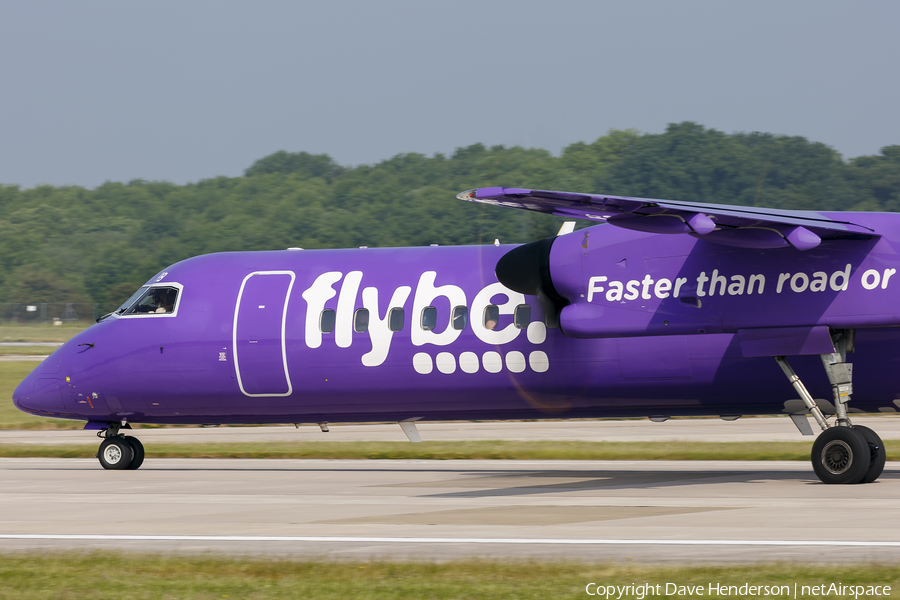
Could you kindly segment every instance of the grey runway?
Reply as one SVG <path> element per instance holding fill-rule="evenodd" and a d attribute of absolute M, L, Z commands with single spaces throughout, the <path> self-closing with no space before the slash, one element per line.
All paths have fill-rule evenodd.
<path fill-rule="evenodd" d="M 353 560 L 380 558 L 439 560 L 475 556 L 502 558 L 525 557 L 623 561 L 735 563 L 749 561 L 804 560 L 844 562 L 885 561 L 900 559 L 900 528 L 891 517 L 900 495 L 900 463 L 891 463 L 875 485 L 829 486 L 817 482 L 808 464 L 796 462 L 654 461 L 397 461 L 148 459 L 140 471 L 104 471 L 91 459 L 0 459 L 0 535 L 0 550 L 8 551 L 45 548 L 115 548 L 152 551 L 211 552 L 284 555 Z"/>

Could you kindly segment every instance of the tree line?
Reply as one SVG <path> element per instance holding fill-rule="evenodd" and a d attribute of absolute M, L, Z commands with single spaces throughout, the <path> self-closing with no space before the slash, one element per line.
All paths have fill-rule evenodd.
<path fill-rule="evenodd" d="M 345 168 L 326 155 L 278 152 L 257 160 L 241 177 L 219 177 L 185 185 L 137 180 L 126 183 L 108 182 L 92 190 L 75 186 L 41 186 L 26 190 L 0 184 L 0 303 L 78 302 L 100 304 L 109 311 L 164 266 L 193 255 L 218 251 L 283 249 L 289 247 L 320 248 L 466 244 L 527 242 L 555 234 L 562 220 L 551 216 L 458 201 L 455 194 L 474 187 L 503 186 L 589 192 L 790 209 L 900 211 L 900 145 L 886 147 L 877 155 L 844 160 L 833 148 L 801 138 L 760 133 L 725 133 L 690 122 L 670 125 L 662 135 L 615 130 L 591 143 L 573 143 L 556 156 L 545 150 L 475 144 L 455 151 L 452 155 L 401 154 L 377 164 Z"/>

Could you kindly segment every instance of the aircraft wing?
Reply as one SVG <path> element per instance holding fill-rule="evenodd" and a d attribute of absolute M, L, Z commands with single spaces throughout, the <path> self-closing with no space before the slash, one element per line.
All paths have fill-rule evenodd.
<path fill-rule="evenodd" d="M 463 200 L 531 210 L 564 217 L 605 222 L 628 229 L 652 233 L 685 233 L 706 241 L 731 246 L 762 249 L 793 246 L 799 250 L 807 250 L 818 246 L 823 239 L 866 239 L 881 235 L 871 228 L 848 221 L 838 220 L 817 212 L 784 210 L 628 197 L 515 188 L 489 187 L 470 190 L 460 193 L 457 197 Z"/>

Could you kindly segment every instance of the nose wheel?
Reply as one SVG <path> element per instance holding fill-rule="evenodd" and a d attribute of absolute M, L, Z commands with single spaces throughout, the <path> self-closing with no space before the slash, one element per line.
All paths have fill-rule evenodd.
<path fill-rule="evenodd" d="M 118 434 L 118 427 L 112 427 L 99 433 L 106 436 L 100 446 L 96 456 L 104 469 L 111 470 L 136 470 L 142 465 L 145 454 L 143 445 L 136 437 L 127 437 Z"/>
<path fill-rule="evenodd" d="M 142 465 L 145 454 L 143 444 L 135 437 L 130 436 L 123 438 L 128 442 L 131 447 L 133 455 L 131 460 L 127 468 L 129 470 L 136 470 Z"/>
<path fill-rule="evenodd" d="M 133 458 L 133 452 L 132 447 L 125 437 L 119 435 L 107 438 L 101 443 L 97 457 L 101 465 L 104 469 L 113 470 L 123 470 L 128 468 Z"/>

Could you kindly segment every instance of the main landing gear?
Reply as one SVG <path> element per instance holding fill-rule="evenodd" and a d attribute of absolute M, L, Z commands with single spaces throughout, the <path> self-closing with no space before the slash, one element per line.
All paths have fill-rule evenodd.
<path fill-rule="evenodd" d="M 853 351 L 854 330 L 832 330 L 832 336 L 835 352 L 820 355 L 833 390 L 836 424 L 830 426 L 821 410 L 791 367 L 784 356 L 774 357 L 822 430 L 813 445 L 811 455 L 812 466 L 819 479 L 824 483 L 837 484 L 871 483 L 881 475 L 885 464 L 886 454 L 882 439 L 868 427 L 852 425 L 848 416 L 847 404 L 852 394 L 852 364 L 846 362 L 846 354 Z"/>
<path fill-rule="evenodd" d="M 127 437 L 119 434 L 119 424 L 110 424 L 109 428 L 100 431 L 96 434 L 103 439 L 96 456 L 104 469 L 117 470 L 137 470 L 143 462 L 145 453 L 142 443 L 135 437 Z"/>

